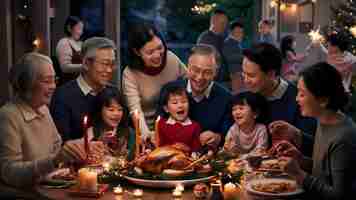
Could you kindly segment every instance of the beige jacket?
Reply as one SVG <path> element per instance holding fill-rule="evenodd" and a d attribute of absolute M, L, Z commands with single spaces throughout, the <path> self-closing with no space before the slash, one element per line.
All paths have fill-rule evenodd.
<path fill-rule="evenodd" d="M 30 186 L 32 185 L 43 176 L 54 170 L 53 157 L 60 151 L 62 142 L 60 135 L 58 133 L 47 106 L 43 106 L 36 112 L 28 105 L 22 102 L 18 101 L 8 103 L 0 108 L 0 174 L 1 182 L 11 186 L 19 187 Z"/>

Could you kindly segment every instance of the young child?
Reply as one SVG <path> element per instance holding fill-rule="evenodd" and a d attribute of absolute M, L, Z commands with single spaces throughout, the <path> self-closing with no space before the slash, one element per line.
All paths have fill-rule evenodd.
<path fill-rule="evenodd" d="M 232 115 L 235 122 L 229 130 L 225 139 L 224 150 L 232 153 L 233 154 L 247 154 L 253 152 L 266 150 L 268 147 L 268 135 L 266 126 L 262 123 L 265 123 L 268 113 L 267 107 L 268 108 L 266 99 L 262 96 L 251 92 L 243 92 L 233 97 L 232 104 Z"/>
<path fill-rule="evenodd" d="M 135 141 L 135 136 L 132 130 L 131 132 L 128 125 L 128 111 L 118 90 L 114 88 L 107 88 L 97 95 L 97 101 L 96 106 L 92 114 L 93 120 L 93 126 L 88 129 L 88 135 L 92 140 L 96 140 L 103 141 L 104 144 L 106 144 L 112 154 L 116 156 L 127 156 L 130 161 L 133 158 Z"/>
<path fill-rule="evenodd" d="M 201 130 L 200 125 L 196 122 L 191 120 L 188 116 L 189 108 L 189 104 L 188 95 L 185 88 L 181 86 L 177 85 L 172 85 L 167 87 L 164 94 L 162 94 L 163 98 L 162 102 L 165 116 L 160 120 L 158 124 L 159 142 L 158 146 L 170 145 L 177 143 L 182 143 L 190 147 L 191 152 L 196 152 L 200 149 L 201 143 L 200 145 L 199 137 Z"/>
<path fill-rule="evenodd" d="M 259 31 L 258 37 L 256 43 L 268 43 L 274 45 L 276 44 L 275 40 L 272 34 L 272 29 L 273 25 L 271 21 L 264 19 L 266 20 L 261 20 L 258 25 L 258 33 Z"/>
<path fill-rule="evenodd" d="M 295 38 L 295 37 L 291 35 L 286 35 L 288 36 L 283 37 L 280 44 L 280 48 L 283 60 L 283 63 L 281 73 L 284 78 L 288 80 L 293 82 L 297 81 L 299 71 L 297 66 L 299 62 L 302 62 L 308 54 L 310 49 L 309 46 L 306 49 L 305 54 L 297 54 L 295 50 L 296 43 Z"/>

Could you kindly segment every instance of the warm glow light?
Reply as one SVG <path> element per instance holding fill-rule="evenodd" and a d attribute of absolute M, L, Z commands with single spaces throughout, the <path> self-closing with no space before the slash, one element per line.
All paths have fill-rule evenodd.
<path fill-rule="evenodd" d="M 33 45 L 37 48 L 39 48 L 40 44 L 40 40 L 37 38 L 33 41 Z"/>
<path fill-rule="evenodd" d="M 286 8 L 286 4 L 284 3 L 283 2 L 280 6 L 280 11 L 284 11 Z"/>
<path fill-rule="evenodd" d="M 318 1 L 316 0 L 310 0 L 313 2 L 311 3 L 316 3 Z"/>
<path fill-rule="evenodd" d="M 143 190 L 141 189 L 135 189 L 133 192 L 134 197 L 142 197 L 143 195 Z"/>
<path fill-rule="evenodd" d="M 192 11 L 198 14 L 207 14 L 213 10 L 211 9 L 214 9 L 217 5 L 216 3 L 210 4 L 205 4 L 205 6 L 202 2 L 198 2 L 198 5 L 196 5 L 190 9 L 192 10 Z"/>
<path fill-rule="evenodd" d="M 355 25 L 353 26 L 349 29 L 349 30 L 353 36 L 354 37 L 356 37 L 356 25 Z"/>
<path fill-rule="evenodd" d="M 276 1 L 271 1 L 270 3 L 270 7 L 273 8 L 278 6 Z"/>
<path fill-rule="evenodd" d="M 183 192 L 184 190 L 184 185 L 180 184 L 177 184 L 175 190 L 177 190 Z"/>
<path fill-rule="evenodd" d="M 84 116 L 83 123 L 85 125 L 87 125 L 88 121 L 88 116 L 86 116 L 88 115 Z"/>
<path fill-rule="evenodd" d="M 320 33 L 320 26 L 315 30 L 311 30 L 308 34 L 310 38 L 313 43 L 317 42 L 321 42 L 323 39 L 323 37 Z"/>
<path fill-rule="evenodd" d="M 298 7 L 297 4 L 291 4 L 291 10 L 292 12 L 296 12 Z"/>
<path fill-rule="evenodd" d="M 105 171 L 109 171 L 110 169 L 110 164 L 108 162 L 104 162 L 102 165 L 102 167 L 103 167 Z"/>
<path fill-rule="evenodd" d="M 113 190 L 114 194 L 118 195 L 122 195 L 123 193 L 124 192 L 122 187 L 120 186 L 116 186 L 118 187 L 114 187 Z"/>

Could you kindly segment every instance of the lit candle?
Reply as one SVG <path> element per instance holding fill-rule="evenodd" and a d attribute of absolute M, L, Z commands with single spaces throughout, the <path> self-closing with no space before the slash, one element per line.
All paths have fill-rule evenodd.
<path fill-rule="evenodd" d="M 91 170 L 87 168 L 83 168 L 78 171 L 78 177 L 79 187 L 81 190 L 85 190 L 95 192 L 97 191 L 97 172 L 93 170 Z"/>
<path fill-rule="evenodd" d="M 40 40 L 41 39 L 37 38 L 33 41 L 33 44 L 35 48 L 35 50 L 38 50 L 40 47 Z"/>
<path fill-rule="evenodd" d="M 139 125 L 140 121 L 139 113 L 137 109 L 134 112 L 134 121 L 135 131 L 136 137 L 135 135 L 136 141 L 136 145 L 135 154 L 136 158 L 138 157 L 140 153 L 141 141 L 141 133 Z"/>
<path fill-rule="evenodd" d="M 135 189 L 133 192 L 133 196 L 136 198 L 141 198 L 143 195 L 143 190 L 139 189 Z"/>
<path fill-rule="evenodd" d="M 84 146 L 87 158 L 88 159 L 90 152 L 89 142 L 88 135 L 88 117 L 86 114 L 83 119 L 83 124 L 84 140 Z"/>
<path fill-rule="evenodd" d="M 176 197 L 181 197 L 182 195 L 182 191 L 180 190 L 174 189 L 172 193 L 173 197 L 178 198 Z"/>
<path fill-rule="evenodd" d="M 115 195 L 122 195 L 124 191 L 123 192 L 123 188 L 119 185 L 119 186 L 113 188 L 113 191 Z"/>
<path fill-rule="evenodd" d="M 228 199 L 227 200 L 231 199 L 235 199 L 240 196 L 240 190 L 238 186 L 230 182 L 224 185 L 224 199 Z"/>
<path fill-rule="evenodd" d="M 155 122 L 155 143 L 156 147 L 159 147 L 160 143 L 159 130 L 159 126 L 160 116 L 158 116 Z"/>
<path fill-rule="evenodd" d="M 104 162 L 102 165 L 102 166 L 104 170 L 105 172 L 106 170 L 106 172 L 110 170 L 110 164 L 108 162 Z"/>
<path fill-rule="evenodd" d="M 182 184 L 177 184 L 175 188 L 175 190 L 177 190 L 183 192 L 184 190 L 184 185 Z"/>

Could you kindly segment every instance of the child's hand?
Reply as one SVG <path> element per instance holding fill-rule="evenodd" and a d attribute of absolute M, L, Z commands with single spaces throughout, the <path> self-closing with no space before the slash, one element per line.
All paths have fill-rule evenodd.
<path fill-rule="evenodd" d="M 200 134 L 200 142 L 202 146 L 206 145 L 210 147 L 212 149 L 217 150 L 218 146 L 220 143 L 221 138 L 220 135 L 215 133 L 211 131 L 205 131 Z"/>

